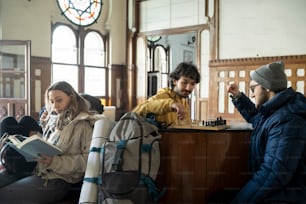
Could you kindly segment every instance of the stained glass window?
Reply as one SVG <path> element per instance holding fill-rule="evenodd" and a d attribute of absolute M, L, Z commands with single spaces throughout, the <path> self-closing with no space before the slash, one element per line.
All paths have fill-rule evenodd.
<path fill-rule="evenodd" d="M 103 6 L 102 0 L 57 0 L 58 5 L 64 16 L 71 22 L 76 25 L 81 26 L 88 26 L 96 22 L 100 15 L 102 8 L 102 4 Z"/>

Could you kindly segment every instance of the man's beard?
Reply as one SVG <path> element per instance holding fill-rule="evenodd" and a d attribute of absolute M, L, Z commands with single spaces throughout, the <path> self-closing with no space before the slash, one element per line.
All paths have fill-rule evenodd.
<path fill-rule="evenodd" d="M 188 98 L 191 93 L 192 92 L 187 91 L 183 91 L 182 93 L 181 91 L 181 96 L 185 98 Z"/>

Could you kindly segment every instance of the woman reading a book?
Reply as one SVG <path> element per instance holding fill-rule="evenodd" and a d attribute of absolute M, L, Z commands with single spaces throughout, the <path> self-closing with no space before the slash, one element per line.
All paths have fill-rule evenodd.
<path fill-rule="evenodd" d="M 43 130 L 43 139 L 61 149 L 62 153 L 58 155 L 51 156 L 47 155 L 42 152 L 37 158 L 37 165 L 34 174 L 1 188 L 0 189 L 0 203 L 55 203 L 63 198 L 72 184 L 77 183 L 83 180 L 84 174 L 86 167 L 93 129 L 94 122 L 97 120 L 97 116 L 89 113 L 87 104 L 84 99 L 66 82 L 62 81 L 53 84 L 45 91 L 45 102 L 46 110 L 41 116 L 40 120 Z"/>

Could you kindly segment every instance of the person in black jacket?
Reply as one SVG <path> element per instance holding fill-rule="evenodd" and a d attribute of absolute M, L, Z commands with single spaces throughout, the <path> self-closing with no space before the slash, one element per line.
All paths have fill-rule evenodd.
<path fill-rule="evenodd" d="M 232 98 L 233 103 L 245 120 L 253 125 L 253 130 L 251 138 L 249 161 L 250 169 L 252 173 L 251 179 L 242 187 L 238 193 L 233 196 L 231 203 L 306 203 L 306 99 L 304 95 L 292 89 L 291 87 L 287 88 L 287 78 L 284 69 L 285 67 L 283 62 L 275 62 L 263 66 L 255 70 L 251 75 L 250 87 L 252 92 L 251 97 L 255 99 L 255 104 L 243 93 L 238 90 L 238 85 L 234 83 L 228 86 L 228 91 Z"/>
<path fill-rule="evenodd" d="M 27 162 L 20 153 L 19 153 L 7 144 L 5 142 L 5 134 L 11 135 L 15 134 L 24 136 L 28 137 L 34 134 L 41 134 L 42 130 L 38 123 L 35 119 L 30 116 L 23 116 L 18 122 L 13 116 L 8 116 L 2 119 L 0 123 L 0 166 L 0 187 L 4 186 L 17 180 L 32 174 L 33 169 L 36 165 L 36 162 Z"/>
<path fill-rule="evenodd" d="M 98 114 L 103 114 L 104 110 L 104 104 L 102 104 L 100 100 L 98 98 L 88 94 L 82 93 L 79 94 L 89 103 L 89 110 L 92 112 L 94 112 Z"/>

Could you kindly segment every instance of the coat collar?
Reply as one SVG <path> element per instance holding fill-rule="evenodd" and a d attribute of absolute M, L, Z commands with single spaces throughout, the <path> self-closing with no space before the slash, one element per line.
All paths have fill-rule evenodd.
<path fill-rule="evenodd" d="M 277 93 L 274 97 L 262 105 L 259 109 L 259 110 L 263 115 L 267 115 L 267 116 L 272 114 L 285 104 L 287 103 L 295 97 L 296 93 L 291 87 Z"/>

